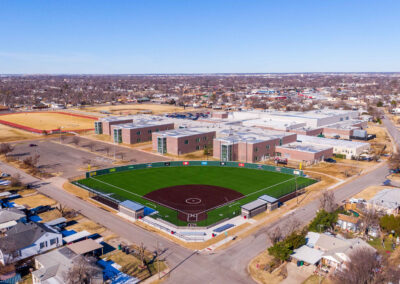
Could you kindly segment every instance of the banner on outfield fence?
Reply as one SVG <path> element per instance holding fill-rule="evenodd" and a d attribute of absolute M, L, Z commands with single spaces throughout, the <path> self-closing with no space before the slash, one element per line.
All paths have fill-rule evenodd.
<path fill-rule="evenodd" d="M 172 161 L 168 162 L 160 162 L 130 165 L 98 170 L 94 171 L 89 171 L 85 174 L 87 178 L 94 176 L 100 176 L 106 174 L 131 170 L 143 169 L 150 168 L 167 167 L 171 166 L 173 167 L 186 166 L 216 166 L 239 167 L 263 170 L 274 172 L 278 172 L 286 174 L 294 175 L 303 176 L 303 171 L 296 169 L 259 164 L 248 163 L 234 162 L 212 161 Z"/>

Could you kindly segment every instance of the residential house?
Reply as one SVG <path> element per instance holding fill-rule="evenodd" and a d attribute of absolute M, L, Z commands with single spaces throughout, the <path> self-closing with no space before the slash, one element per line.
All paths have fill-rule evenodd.
<path fill-rule="evenodd" d="M 322 265 L 328 266 L 332 270 L 341 269 L 345 267 L 345 263 L 350 260 L 350 255 L 358 249 L 367 248 L 375 251 L 375 249 L 367 243 L 361 239 L 357 238 L 352 239 L 348 239 L 340 238 L 336 236 L 324 234 L 321 234 L 315 244 L 314 248 L 319 250 L 324 251 L 321 261 Z"/>
<path fill-rule="evenodd" d="M 32 272 L 32 280 L 33 284 L 62 284 L 67 282 L 66 280 L 68 273 L 73 267 L 76 264 L 80 265 L 78 264 L 85 258 L 81 255 L 76 253 L 66 246 L 61 248 L 57 249 L 35 257 L 35 267 L 37 270 Z M 95 284 L 98 283 L 103 283 L 103 279 L 101 269 L 99 275 L 95 275 L 95 279 L 92 279 L 91 283 Z"/>
<path fill-rule="evenodd" d="M 56 248 L 62 245 L 62 235 L 56 230 L 44 224 L 38 223 L 30 222 L 28 223 L 19 223 L 7 231 L 6 236 L 1 238 L 0 239 L 0 263 L 5 264 L 12 263 L 47 251 L 51 249 Z"/>
<path fill-rule="evenodd" d="M 323 265 L 331 269 L 331 271 L 344 268 L 346 264 L 350 259 L 351 254 L 358 249 L 363 248 L 371 249 L 375 251 L 376 250 L 367 243 L 359 238 L 349 239 L 339 238 L 341 237 L 325 234 L 321 234 L 313 232 L 309 232 L 306 237 L 306 245 L 303 246 L 295 250 L 291 257 L 293 259 L 297 261 L 303 261 L 304 263 L 316 266 Z"/>
<path fill-rule="evenodd" d="M 17 225 L 18 222 L 25 222 L 26 220 L 26 214 L 22 211 L 18 209 L 14 208 L 3 208 L 5 209 L 0 209 L 0 232 L 4 232 L 16 225 Z"/>
<path fill-rule="evenodd" d="M 398 188 L 390 188 L 379 191 L 372 199 L 371 199 L 367 201 L 367 206 L 369 209 L 373 209 L 377 211 L 381 211 L 389 215 L 394 214 L 392 215 L 397 215 L 399 214 L 400 202 L 400 189 Z"/>
<path fill-rule="evenodd" d="M 343 214 L 338 214 L 338 219 L 337 224 L 341 229 L 350 231 L 355 232 L 359 230 L 361 221 L 359 217 L 351 216 Z"/>

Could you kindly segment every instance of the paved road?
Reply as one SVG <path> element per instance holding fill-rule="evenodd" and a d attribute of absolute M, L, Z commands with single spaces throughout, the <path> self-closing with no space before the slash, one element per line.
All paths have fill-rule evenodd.
<path fill-rule="evenodd" d="M 400 132 L 397 128 L 392 122 L 390 119 L 388 119 L 385 117 L 382 121 L 387 130 L 394 140 L 396 144 L 397 149 L 399 148 L 400 142 Z"/>
<path fill-rule="evenodd" d="M 304 224 L 308 222 L 314 217 L 319 205 L 318 199 L 283 217 L 275 223 L 262 228 L 254 234 L 236 242 L 228 248 L 212 254 L 194 254 L 189 250 L 183 248 L 165 239 L 126 222 L 122 219 L 93 205 L 83 201 L 58 188 L 56 180 L 54 182 L 43 186 L 38 190 L 72 208 L 76 209 L 89 218 L 101 224 L 130 241 L 138 243 L 143 242 L 149 249 L 154 249 L 158 240 L 163 248 L 167 248 L 166 258 L 171 267 L 180 264 L 171 274 L 167 282 L 168 283 L 252 283 L 247 273 L 246 268 L 251 259 L 268 247 L 267 232 L 276 225 L 284 228 L 295 218 L 299 223 Z M 380 184 L 384 181 L 388 171 L 387 165 L 384 164 L 365 175 L 341 186 L 335 190 L 335 197 L 338 202 L 348 198 L 361 191 L 368 186 Z M 387 128 L 398 144 L 400 140 L 400 134 L 397 129 Z M 21 172 L 7 165 L 0 164 L 0 168 L 10 173 Z M 37 180 L 25 174 L 20 173 L 26 181 Z"/>

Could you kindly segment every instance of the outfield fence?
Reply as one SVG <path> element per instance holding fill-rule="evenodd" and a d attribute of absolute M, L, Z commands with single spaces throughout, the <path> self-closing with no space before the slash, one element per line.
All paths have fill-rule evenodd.
<path fill-rule="evenodd" d="M 257 164 L 251 163 L 231 162 L 211 161 L 170 161 L 168 162 L 161 162 L 149 163 L 135 164 L 117 167 L 97 170 L 88 172 L 86 172 L 86 179 L 95 176 L 99 176 L 112 173 L 128 171 L 132 170 L 150 168 L 170 167 L 205 166 L 234 167 L 239 167 L 251 169 L 255 169 L 264 170 L 272 172 L 276 172 L 293 175 L 300 176 L 304 176 L 303 171 L 295 169 L 283 167 L 279 167 L 270 165 Z"/>

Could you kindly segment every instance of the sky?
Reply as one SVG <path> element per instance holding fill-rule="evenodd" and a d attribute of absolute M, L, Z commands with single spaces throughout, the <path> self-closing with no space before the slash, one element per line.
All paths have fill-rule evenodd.
<path fill-rule="evenodd" d="M 317 0 L 192 0 L 126 0 L 46 0 L 0 0 L 0 74 L 143 74 L 166 73 L 243 73 L 318 72 L 400 72 L 400 0 Z"/>

